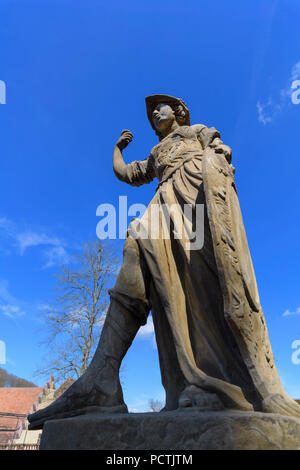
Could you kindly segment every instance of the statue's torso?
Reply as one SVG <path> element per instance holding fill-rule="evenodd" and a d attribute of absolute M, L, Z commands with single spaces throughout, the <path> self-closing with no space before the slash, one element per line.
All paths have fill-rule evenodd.
<path fill-rule="evenodd" d="M 157 145 L 151 150 L 151 156 L 156 175 L 159 181 L 168 177 L 172 170 L 185 160 L 190 158 L 195 155 L 199 156 L 202 155 L 202 147 L 197 137 L 196 128 L 192 126 L 183 126 L 178 128 L 166 137 Z"/>

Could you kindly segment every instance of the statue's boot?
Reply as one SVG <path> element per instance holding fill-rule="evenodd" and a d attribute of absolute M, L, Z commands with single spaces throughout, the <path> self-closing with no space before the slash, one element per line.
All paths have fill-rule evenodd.
<path fill-rule="evenodd" d="M 80 415 L 95 412 L 124 413 L 129 412 L 123 398 L 123 394 L 119 378 L 119 371 L 122 360 L 133 340 L 141 324 L 139 320 L 127 309 L 115 299 L 112 298 L 97 349 L 93 358 L 85 373 L 75 382 L 54 402 L 47 407 L 36 412 L 28 416 L 29 425 L 29 429 L 41 429 L 46 421 Z"/>
<path fill-rule="evenodd" d="M 272 394 L 270 395 L 262 401 L 262 411 L 269 413 L 274 413 L 278 414 L 291 416 L 295 417 L 300 418 L 300 407 L 298 403 L 285 393 Z"/>

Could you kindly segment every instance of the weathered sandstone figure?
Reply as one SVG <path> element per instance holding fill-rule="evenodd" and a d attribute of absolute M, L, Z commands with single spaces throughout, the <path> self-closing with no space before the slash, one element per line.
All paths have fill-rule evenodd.
<path fill-rule="evenodd" d="M 200 124 L 190 125 L 189 111 L 183 100 L 163 95 L 156 95 L 145 98 L 149 121 L 160 140 L 145 160 L 125 164 L 121 152 L 132 139 L 131 131 L 123 131 L 114 149 L 113 165 L 116 176 L 122 181 L 137 186 L 148 183 L 157 178 L 159 182 L 156 192 L 141 220 L 130 225 L 124 248 L 124 260 L 115 287 L 110 290 L 111 302 L 97 350 L 86 372 L 54 404 L 28 417 L 32 428 L 42 427 L 45 421 L 95 412 L 127 412 L 119 380 L 120 364 L 141 325 L 145 324 L 150 310 L 153 316 L 163 385 L 166 391 L 165 411 L 180 409 L 260 411 L 300 417 L 300 406 L 283 391 L 274 361 L 265 321 L 260 302 L 254 273 L 236 191 L 230 148 L 223 144 L 217 129 Z M 164 218 L 169 218 L 174 226 L 184 219 L 184 204 L 192 206 L 192 220 L 187 222 L 187 232 L 192 230 L 197 222 L 196 204 L 204 204 L 204 245 L 198 249 L 190 249 L 186 237 L 178 238 L 170 230 L 170 237 L 141 237 L 142 230 L 152 228 L 151 207 L 162 208 L 158 229 L 162 229 Z M 171 206 L 177 209 L 167 212 Z"/>

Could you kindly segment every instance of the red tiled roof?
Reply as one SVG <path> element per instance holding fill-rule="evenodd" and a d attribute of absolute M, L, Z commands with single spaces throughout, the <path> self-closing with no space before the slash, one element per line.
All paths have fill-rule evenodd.
<path fill-rule="evenodd" d="M 7 436 L 11 436 L 15 431 L 20 430 L 23 421 L 32 409 L 32 405 L 36 402 L 43 389 L 38 387 L 19 388 L 11 387 L 0 387 L 0 434 L 1 440 L 5 440 Z"/>
<path fill-rule="evenodd" d="M 15 434 L 20 432 L 22 428 L 22 424 L 26 418 L 26 417 L 32 409 L 33 404 L 36 402 L 43 389 L 38 387 L 30 388 L 18 388 L 0 387 L 0 439 L 1 445 L 12 438 Z"/>
<path fill-rule="evenodd" d="M 0 389 L 0 417 L 1 413 L 10 414 L 27 415 L 31 410 L 33 403 L 37 400 L 43 389 L 44 388 L 35 387 L 21 388 L 5 387 Z"/>
<path fill-rule="evenodd" d="M 0 387 L 0 444 L 3 445 L 13 441 L 13 439 L 18 438 L 27 421 L 27 415 L 35 410 L 32 405 L 38 405 L 38 398 L 43 395 L 44 391 L 52 386 L 54 379 L 51 377 L 44 388 L 38 387 Z"/>

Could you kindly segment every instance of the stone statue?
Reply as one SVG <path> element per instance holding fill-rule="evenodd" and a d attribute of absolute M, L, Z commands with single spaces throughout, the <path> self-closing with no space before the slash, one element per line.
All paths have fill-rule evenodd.
<path fill-rule="evenodd" d="M 121 181 L 136 186 L 151 182 L 156 177 L 159 181 L 158 188 L 144 215 L 130 224 L 124 247 L 123 263 L 114 288 L 110 290 L 111 301 L 97 350 L 86 372 L 58 399 L 48 407 L 29 416 L 30 429 L 41 428 L 45 421 L 91 413 L 127 413 L 119 378 L 120 364 L 141 325 L 145 325 L 150 309 L 153 317 L 163 385 L 166 392 L 166 404 L 162 411 L 179 410 L 223 410 L 258 411 L 300 417 L 300 406 L 283 390 L 274 361 L 265 321 L 260 302 L 253 268 L 239 205 L 234 179 L 234 168 L 231 164 L 231 149 L 223 143 L 217 130 L 201 124 L 190 125 L 189 109 L 181 99 L 163 95 L 154 95 L 146 98 L 147 116 L 160 141 L 145 160 L 125 164 L 121 153 L 133 138 L 130 131 L 123 131 L 114 148 L 113 161 L 114 172 Z M 186 203 L 194 210 L 197 204 L 204 204 L 204 245 L 198 249 L 188 250 L 185 238 L 176 238 L 170 230 L 170 237 L 142 237 L 143 228 L 151 226 L 151 207 L 159 207 L 175 226 L 178 215 L 183 218 Z M 176 207 L 177 214 L 166 209 Z M 159 224 L 163 224 L 164 215 L 160 215 Z"/>

